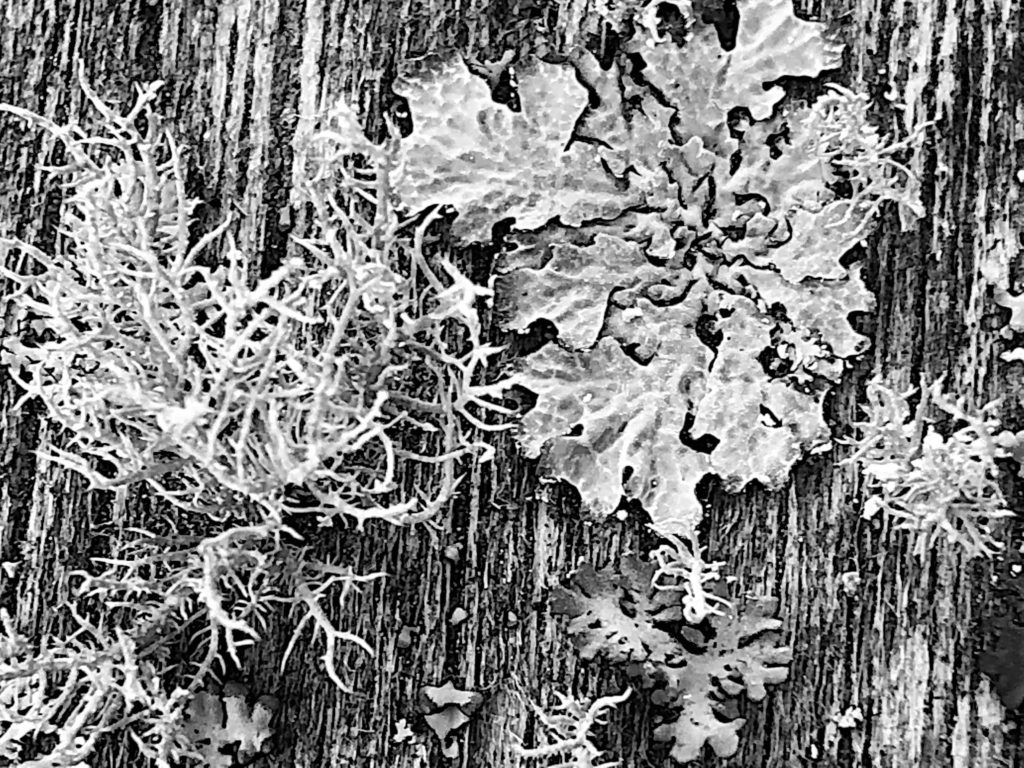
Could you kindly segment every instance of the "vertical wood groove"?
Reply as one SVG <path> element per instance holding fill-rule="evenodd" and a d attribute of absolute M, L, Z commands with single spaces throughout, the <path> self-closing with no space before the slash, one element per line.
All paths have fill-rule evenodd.
<path fill-rule="evenodd" d="M 544 603 L 549 590 L 584 556 L 599 565 L 645 542 L 637 520 L 595 526 L 577 519 L 572 495 L 538 483 L 532 466 L 503 435 L 494 464 L 477 470 L 439 531 L 374 529 L 364 537 L 338 532 L 314 542 L 317 556 L 351 564 L 359 571 L 388 570 L 390 579 L 366 586 L 351 628 L 374 640 L 376 657 L 344 651 L 358 686 L 354 696 L 340 695 L 316 667 L 322 647 L 307 636 L 282 675 L 277 666 L 290 628 L 282 618 L 250 657 L 254 686 L 277 693 L 286 701 L 272 764 L 304 767 L 437 765 L 438 746 L 432 734 L 417 737 L 431 757 L 391 739 L 394 721 L 403 717 L 422 732 L 415 701 L 419 685 L 445 681 L 492 696 L 463 741 L 462 766 L 514 766 L 508 729 L 524 734 L 527 710 L 506 687 L 512 680 L 545 695 L 554 690 L 608 691 L 624 682 L 614 672 L 581 662 Z M 723 766 L 1024 767 L 1020 738 L 1001 729 L 1003 713 L 974 660 L 984 644 L 976 629 L 993 599 L 986 566 L 967 565 L 942 552 L 922 566 L 910 558 L 904 538 L 859 518 L 859 483 L 850 471 L 832 469 L 839 451 L 802 461 L 786 487 L 771 494 L 753 486 L 734 496 L 714 491 L 709 512 L 711 556 L 728 559 L 741 588 L 777 594 L 796 655 L 790 682 L 750 711 L 739 754 Z M 491 5 L 480 0 L 159 0 L 148 17 L 142 3 L 111 0 L 7 0 L 0 14 L 0 98 L 57 119 L 79 115 L 83 105 L 74 85 L 76 57 L 82 54 L 103 95 L 129 99 L 131 81 L 159 75 L 174 125 L 189 144 L 216 217 L 235 211 L 239 243 L 254 259 L 288 247 L 280 219 L 292 181 L 291 136 L 306 133 L 322 95 L 347 98 L 378 127 L 388 82 L 401 58 L 455 45 L 476 55 L 497 54 L 504 26 L 528 14 L 528 0 Z M 874 337 L 874 351 L 852 371 L 830 401 L 830 420 L 839 428 L 852 422 L 865 380 L 878 371 L 902 386 L 948 371 L 950 384 L 978 401 L 1005 393 L 1008 415 L 1024 416 L 1023 366 L 998 360 L 1006 344 L 986 317 L 993 312 L 990 282 L 1022 289 L 1021 237 L 1024 148 L 1024 48 L 1021 0 L 831 0 L 803 8 L 831 20 L 851 45 L 845 77 L 872 94 L 887 126 L 938 120 L 927 151 L 914 160 L 928 216 L 905 231 L 892 212 L 863 251 L 879 312 L 862 320 Z M 31 409 L 12 411 L 18 392 L 0 373 L 0 556 L 8 558 L 27 542 L 30 556 L 15 582 L 0 580 L 0 601 L 17 594 L 20 622 L 29 629 L 47 626 L 47 605 L 89 531 L 89 518 L 105 515 L 109 501 L 28 453 L 57 434 Z M 0 226 L 40 242 L 53 237 L 54 185 L 38 170 L 54 153 L 53 141 L 28 134 L 6 115 L 0 118 Z M 655 765 L 650 737 L 653 712 L 637 697 L 612 718 L 609 742 L 623 749 L 624 766 Z M 561 24 L 551 38 L 572 42 L 594 21 L 590 2 L 560 0 Z M 862 707 L 866 721 L 854 729 L 838 729 L 834 719 L 852 704 Z M 857 596 L 847 596 L 837 578 L 858 569 L 864 582 Z M 408 649 L 395 642 L 405 624 L 417 627 Z M 444 558 L 443 548 L 463 543 L 457 563 Z M 458 627 L 448 621 L 456 606 L 470 613 Z M 96 768 L 120 764 L 113 747 Z M 904 116 L 890 108 L 893 100 L 907 103 Z"/>

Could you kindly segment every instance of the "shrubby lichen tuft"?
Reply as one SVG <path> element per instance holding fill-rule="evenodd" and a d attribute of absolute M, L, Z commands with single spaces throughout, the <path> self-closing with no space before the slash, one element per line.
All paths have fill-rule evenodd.
<path fill-rule="evenodd" d="M 489 460 L 492 451 L 479 435 L 501 428 L 500 386 L 480 383 L 495 348 L 483 343 L 475 305 L 491 296 L 425 244 L 436 213 L 403 223 L 391 206 L 396 145 L 374 146 L 353 132 L 351 112 L 341 108 L 323 113 L 297 141 L 294 201 L 307 223 L 286 260 L 258 278 L 262 254 L 241 251 L 232 239 L 230 217 L 210 232 L 200 232 L 194 213 L 199 201 L 187 196 L 183 152 L 153 106 L 161 83 L 140 88 L 131 110 L 122 115 L 97 97 L 82 77 L 81 86 L 96 118 L 91 125 L 61 125 L 17 107 L 0 106 L 63 143 L 68 163 L 49 171 L 61 177 L 66 191 L 56 246 L 49 251 L 11 237 L 0 240 L 10 292 L 5 298 L 22 333 L 6 341 L 1 355 L 13 378 L 66 432 L 60 446 L 46 446 L 42 456 L 87 477 L 94 489 L 114 490 L 122 504 L 127 486 L 141 482 L 173 511 L 142 523 L 150 528 L 116 533 L 109 554 L 75 575 L 74 603 L 57 608 L 75 634 L 56 646 L 31 647 L 8 621 L 1 660 L 7 698 L 0 748 L 11 754 L 41 729 L 58 734 L 59 744 L 31 766 L 74 766 L 84 761 L 103 732 L 128 728 L 146 756 L 165 766 L 184 755 L 179 727 L 185 703 L 224 662 L 259 637 L 278 604 L 294 609 L 294 630 L 284 659 L 307 627 L 323 639 L 325 672 L 339 687 L 347 686 L 335 654 L 343 643 L 373 653 L 368 641 L 335 625 L 326 604 L 348 606 L 363 585 L 385 574 L 359 574 L 341 564 L 317 562 L 298 546 L 293 522 L 306 516 L 320 525 L 426 522 L 442 511 L 458 487 L 460 462 Z M 419 464 L 423 483 L 410 495 L 398 488 L 398 467 Z M 197 656 L 174 662 L 169 649 L 188 645 Z"/>
<path fill-rule="evenodd" d="M 968 558 L 992 557 L 1004 549 L 992 526 L 998 520 L 1012 515 L 999 483 L 997 460 L 1009 457 L 1016 440 L 993 414 L 999 402 L 990 403 L 978 410 L 967 405 L 964 398 L 953 399 L 943 393 L 942 379 L 920 387 L 920 400 L 913 414 L 908 401 L 914 390 L 899 393 L 876 379 L 869 384 L 865 420 L 855 424 L 857 435 L 846 440 L 855 450 L 843 463 L 860 466 L 868 493 L 863 516 L 870 518 L 880 513 L 913 539 L 912 552 L 923 562 L 945 541 Z M 950 424 L 948 430 L 940 430 L 931 414 L 933 406 Z"/>
<path fill-rule="evenodd" d="M 267 519 L 280 522 L 288 514 L 316 514 L 323 525 L 345 516 L 360 525 L 374 517 L 398 523 L 435 513 L 455 486 L 452 464 L 462 456 L 487 451 L 472 435 L 497 408 L 477 378 L 495 350 L 481 342 L 473 304 L 489 295 L 444 260 L 428 260 L 421 245 L 430 217 L 404 232 L 390 205 L 390 168 L 356 171 L 346 165 L 346 144 L 327 125 L 311 141 L 297 199 L 313 211 L 311 232 L 297 240 L 301 250 L 259 281 L 249 278 L 261 255 L 239 251 L 229 233 L 230 220 L 198 238 L 192 213 L 198 201 L 186 197 L 182 160 L 177 144 L 150 106 L 159 86 L 144 88 L 129 115 L 117 115 L 90 93 L 90 101 L 104 119 L 94 135 L 77 126 L 58 126 L 22 110 L 6 108 L 49 131 L 64 143 L 71 162 L 62 170 L 67 188 L 60 241 L 52 254 L 11 238 L 0 241 L 0 249 L 27 256 L 28 268 L 4 273 L 18 288 L 8 299 L 18 301 L 34 334 L 7 343 L 4 358 L 28 396 L 40 397 L 51 416 L 70 431 L 70 447 L 52 450 L 52 458 L 86 476 L 100 489 L 144 479 L 164 498 L 183 508 L 205 508 L 215 515 L 243 501 L 259 504 Z M 396 498 L 396 466 L 404 460 L 442 465 L 446 469 L 436 498 Z M 416 449 L 407 434 L 440 435 L 434 448 Z M 208 254 L 223 243 L 223 259 L 211 268 Z M 300 503 L 288 491 L 297 486 L 307 493 Z"/>

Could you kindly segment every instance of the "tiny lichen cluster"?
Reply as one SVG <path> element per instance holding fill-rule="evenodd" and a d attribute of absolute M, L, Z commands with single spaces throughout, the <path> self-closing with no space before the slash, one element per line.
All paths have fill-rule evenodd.
<path fill-rule="evenodd" d="M 1016 439 L 993 414 L 999 402 L 990 403 L 978 410 L 968 407 L 964 398 L 952 399 L 942 392 L 942 379 L 920 387 L 920 399 L 912 415 L 908 399 L 915 391 L 897 392 L 876 379 L 869 384 L 865 420 L 855 424 L 857 436 L 846 440 L 855 450 L 843 463 L 860 466 L 869 495 L 864 507 L 864 516 L 869 518 L 881 513 L 893 521 L 895 529 L 908 532 L 913 538 L 913 553 L 923 561 L 945 541 L 969 558 L 996 556 L 1004 548 L 991 527 L 998 519 L 1012 516 L 998 481 L 997 459 L 1009 458 Z M 947 436 L 938 429 L 930 412 L 932 406 L 951 423 Z"/>
<path fill-rule="evenodd" d="M 548 761 L 541 764 L 553 768 L 616 768 L 621 765 L 619 760 L 605 760 L 604 751 L 594 744 L 591 731 L 597 726 L 607 725 L 606 718 L 609 712 L 627 700 L 632 693 L 632 688 L 627 688 L 619 694 L 603 696 L 594 700 L 579 698 L 556 692 L 558 703 L 549 711 L 542 708 L 534 702 L 530 702 L 544 742 L 535 747 L 528 748 L 517 742 L 515 749 L 519 756 L 527 760 Z"/>
<path fill-rule="evenodd" d="M 777 600 L 745 597 L 728 604 L 700 605 L 703 616 L 693 603 L 684 608 L 679 596 L 664 587 L 683 587 L 677 575 L 666 579 L 663 566 L 628 555 L 615 567 L 597 569 L 586 563 L 574 572 L 566 584 L 553 590 L 550 603 L 551 613 L 570 617 L 567 629 L 583 660 L 602 659 L 617 666 L 624 674 L 636 681 L 649 704 L 665 709 L 666 718 L 652 733 L 654 740 L 672 742 L 671 755 L 680 764 L 700 758 L 706 743 L 722 758 L 735 754 L 739 745 L 739 733 L 745 722 L 729 702 L 744 693 L 752 701 L 764 700 L 768 688 L 785 682 L 794 653 L 782 637 Z M 676 565 L 667 563 L 672 574 L 678 571 Z"/>
<path fill-rule="evenodd" d="M 730 601 L 708 589 L 718 583 L 725 587 L 721 571 L 723 561 L 707 562 L 703 560 L 701 548 L 695 536 L 686 542 L 679 536 L 669 533 L 662 536 L 664 541 L 650 553 L 651 560 L 658 565 L 652 579 L 652 587 L 658 590 L 681 593 L 683 619 L 694 625 L 698 624 L 710 615 L 724 615 L 732 606 Z"/>
<path fill-rule="evenodd" d="M 825 95 L 818 98 L 805 118 L 804 134 L 814 137 L 813 145 L 806 149 L 848 185 L 850 195 L 832 203 L 840 215 L 829 226 L 838 227 L 855 218 L 860 222 L 860 233 L 864 233 L 884 203 L 896 203 L 902 216 L 905 211 L 915 220 L 925 212 L 919 200 L 919 179 L 899 158 L 912 154 L 919 147 L 930 124 L 922 123 L 912 126 L 909 134 L 898 141 L 882 134 L 869 115 L 871 100 L 869 94 L 856 92 L 836 84 L 830 84 Z"/>

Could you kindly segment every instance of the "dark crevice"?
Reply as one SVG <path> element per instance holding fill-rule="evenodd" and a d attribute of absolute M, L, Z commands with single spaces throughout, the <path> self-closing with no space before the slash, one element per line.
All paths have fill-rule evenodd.
<path fill-rule="evenodd" d="M 720 439 L 709 433 L 698 436 L 692 435 L 692 428 L 695 422 L 695 416 L 692 411 L 687 413 L 684 419 L 684 425 L 679 434 L 680 439 L 684 446 L 698 453 L 705 454 L 711 454 L 717 447 L 720 443 Z"/>
<path fill-rule="evenodd" d="M 732 51 L 735 47 L 740 19 L 740 13 L 735 0 L 696 0 L 693 4 L 694 15 L 698 15 L 703 23 L 714 25 L 720 46 L 726 51 Z"/>
<path fill-rule="evenodd" d="M 691 24 L 687 16 L 682 13 L 675 3 L 660 3 L 656 9 L 657 25 L 657 33 L 663 37 L 667 36 L 676 45 L 681 47 L 685 45 L 690 31 Z"/>
<path fill-rule="evenodd" d="M 717 352 L 724 338 L 722 331 L 718 329 L 718 318 L 713 315 L 703 314 L 698 319 L 694 327 L 694 331 L 698 338 L 704 345 Z"/>
<path fill-rule="evenodd" d="M 772 410 L 763 404 L 759 404 L 759 413 L 761 417 L 761 423 L 772 428 L 780 428 L 784 426 L 782 421 Z"/>

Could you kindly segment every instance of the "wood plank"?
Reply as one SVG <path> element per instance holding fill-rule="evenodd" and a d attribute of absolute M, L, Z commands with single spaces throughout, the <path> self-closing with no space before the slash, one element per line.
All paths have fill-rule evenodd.
<path fill-rule="evenodd" d="M 785 488 L 770 493 L 753 487 L 733 496 L 712 487 L 708 528 L 712 554 L 729 560 L 742 588 L 780 595 L 787 637 L 797 651 L 790 682 L 752 710 L 733 766 L 1023 766 L 1019 731 L 1009 732 L 975 657 L 992 642 L 984 623 L 1006 596 L 991 584 L 1009 565 L 969 566 L 951 555 L 918 565 L 900 535 L 859 518 L 859 485 L 852 471 L 832 469 L 839 452 L 802 461 Z M 377 125 L 398 60 L 449 45 L 482 57 L 529 41 L 538 25 L 554 46 L 578 40 L 594 14 L 588 3 L 565 0 L 531 21 L 531 3 L 440 0 L 163 0 L 153 5 L 105 0 L 8 0 L 0 30 L 0 98 L 57 119 L 83 110 L 74 84 L 74 61 L 82 55 L 102 94 L 126 97 L 134 79 L 165 79 L 164 105 L 182 139 L 193 146 L 192 171 L 211 204 L 202 214 L 211 222 L 233 209 L 239 216 L 238 240 L 254 254 L 253 272 L 283 258 L 288 228 L 280 223 L 290 186 L 291 137 L 321 88 L 351 98 Z M 580 662 L 545 603 L 547 592 L 582 558 L 599 565 L 647 545 L 636 520 L 595 524 L 580 520 L 572 494 L 538 482 L 534 466 L 504 437 L 493 464 L 479 469 L 436 533 L 380 527 L 363 536 L 332 531 L 316 538 L 315 554 L 365 572 L 383 569 L 392 574 L 347 609 L 353 629 L 374 640 L 375 658 L 349 651 L 357 693 L 343 696 L 316 667 L 321 646 L 307 641 L 282 673 L 277 664 L 291 627 L 282 618 L 246 662 L 253 687 L 277 693 L 285 701 L 271 765 L 417 767 L 439 759 L 434 741 L 429 762 L 390 739 L 397 718 L 416 721 L 416 690 L 446 680 L 491 696 L 464 743 L 460 765 L 513 766 L 508 729 L 523 734 L 527 710 L 508 690 L 513 682 L 541 697 L 556 689 L 603 693 L 624 682 L 609 670 Z M 980 401 L 1005 394 L 1007 422 L 1019 424 L 1024 411 L 1021 365 L 998 360 L 1002 346 L 983 274 L 1022 289 L 1020 168 L 1024 168 L 1024 49 L 1021 0 L 822 0 L 821 11 L 850 45 L 844 78 L 874 95 L 882 115 L 888 91 L 909 103 L 913 117 L 939 121 L 919 165 L 928 215 L 906 234 L 892 214 L 863 250 L 879 310 L 860 321 L 876 344 L 831 399 L 830 418 L 838 431 L 851 422 L 865 381 L 877 371 L 903 385 L 947 372 L 952 388 Z M 29 555 L 16 580 L 3 580 L 0 598 L 17 602 L 19 622 L 27 631 L 44 631 L 61 576 L 77 564 L 93 520 L 111 516 L 111 495 L 84 492 L 79 481 L 31 457 L 56 434 L 34 406 L 12 410 L 17 391 L 3 372 L 1 404 L 0 560 L 16 559 L 24 545 Z M 37 169 L 52 158 L 53 143 L 28 134 L 0 114 L 0 188 L 0 216 L 26 238 L 53 241 L 55 187 Z M 628 767 L 653 761 L 650 708 L 637 698 L 613 717 L 612 740 Z M 847 732 L 832 719 L 853 704 L 862 707 L 866 722 Z M 854 598 L 839 589 L 840 574 L 859 571 L 864 585 Z M 126 764 L 122 744 L 108 745 L 96 767 Z M 453 628 L 448 619 L 457 607 L 468 611 L 468 620 Z M 406 625 L 417 628 L 407 649 L 396 642 Z M 464 545 L 456 562 L 443 556 L 446 545 Z"/>

